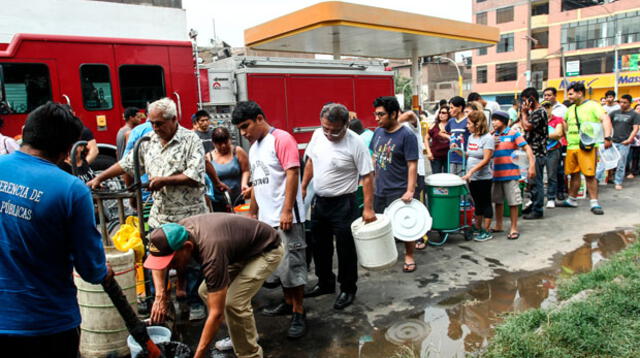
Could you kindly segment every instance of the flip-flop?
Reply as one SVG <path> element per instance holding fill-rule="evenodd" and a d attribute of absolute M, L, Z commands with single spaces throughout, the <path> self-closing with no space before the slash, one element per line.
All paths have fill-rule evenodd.
<path fill-rule="evenodd" d="M 507 235 L 507 239 L 512 240 L 516 240 L 520 237 L 520 233 L 518 232 L 514 232 L 512 233 L 511 233 Z"/>
<path fill-rule="evenodd" d="M 492 233 L 501 233 L 505 231 L 503 230 L 499 230 L 491 228 L 489 231 Z"/>
<path fill-rule="evenodd" d="M 423 250 L 427 247 L 426 246 L 425 240 L 421 238 L 416 241 L 416 246 L 414 247 L 418 250 Z"/>
<path fill-rule="evenodd" d="M 416 270 L 417 266 L 415 262 L 413 263 L 404 263 L 403 268 L 403 272 L 408 273 L 413 272 Z"/>

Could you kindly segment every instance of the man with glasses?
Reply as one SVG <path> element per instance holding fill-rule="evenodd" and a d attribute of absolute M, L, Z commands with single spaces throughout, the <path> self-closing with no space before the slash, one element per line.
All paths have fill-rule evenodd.
<path fill-rule="evenodd" d="M 302 184 L 303 196 L 306 196 L 306 189 L 313 177 L 315 194 L 312 202 L 311 229 L 314 241 L 314 253 L 315 272 L 319 282 L 304 297 L 314 297 L 335 292 L 335 276 L 332 271 L 333 255 L 333 238 L 335 235 L 338 260 L 338 279 L 341 291 L 334 304 L 334 309 L 343 309 L 353 302 L 357 288 L 357 255 L 350 225 L 359 216 L 359 209 L 356 203 L 356 194 L 359 178 L 362 178 L 364 194 L 363 220 L 370 223 L 376 219 L 373 209 L 373 168 L 367 148 L 356 133 L 348 129 L 349 113 L 345 106 L 335 103 L 324 105 L 320 113 L 321 128 L 315 130 L 306 150 L 307 157 Z"/>
<path fill-rule="evenodd" d="M 405 202 L 411 202 L 417 192 L 416 188 L 417 180 L 418 141 L 412 131 L 399 123 L 400 107 L 396 97 L 378 97 L 374 102 L 375 116 L 379 126 L 375 131 L 369 148 L 373 151 L 375 174 L 374 211 L 378 213 L 383 213 L 386 207 L 396 200 L 401 199 Z M 405 242 L 405 255 L 403 272 L 413 272 L 416 268 L 416 263 L 413 256 L 416 242 Z"/>

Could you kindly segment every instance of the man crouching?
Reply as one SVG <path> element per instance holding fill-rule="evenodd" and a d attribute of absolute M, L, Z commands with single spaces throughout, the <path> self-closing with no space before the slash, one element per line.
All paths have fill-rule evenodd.
<path fill-rule="evenodd" d="M 262 348 L 257 344 L 258 337 L 251 302 L 252 297 L 257 293 L 264 281 L 278 266 L 284 252 L 278 233 L 267 224 L 249 218 L 221 213 L 213 213 L 194 216 L 182 220 L 177 224 L 173 223 L 165 224 L 150 234 L 149 255 L 144 264 L 145 268 L 153 270 L 153 280 L 156 292 L 156 302 L 153 306 L 151 317 L 152 323 L 162 323 L 166 317 L 169 295 L 166 288 L 167 269 L 172 268 L 180 273 L 184 271 L 192 258 L 201 263 L 205 279 L 198 291 L 208 307 L 208 314 L 194 358 L 206 357 L 209 346 L 225 316 L 235 353 L 239 357 L 263 357 Z"/>

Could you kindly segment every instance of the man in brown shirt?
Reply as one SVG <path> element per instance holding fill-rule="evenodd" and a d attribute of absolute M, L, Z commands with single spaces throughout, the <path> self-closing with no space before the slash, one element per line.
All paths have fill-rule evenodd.
<path fill-rule="evenodd" d="M 166 316 L 169 296 L 166 290 L 166 273 L 169 268 L 175 268 L 179 276 L 183 274 L 191 258 L 201 263 L 205 279 L 199 290 L 208 307 L 208 315 L 194 357 L 199 358 L 207 356 L 209 346 L 225 316 L 236 357 L 263 357 L 262 349 L 257 342 L 258 337 L 251 305 L 251 301 L 265 280 L 278 266 L 284 252 L 278 233 L 267 224 L 249 218 L 223 213 L 212 213 L 190 217 L 182 220 L 177 224 L 173 223 L 165 224 L 151 233 L 149 248 L 150 253 L 143 266 L 152 270 L 153 280 L 156 291 L 156 298 L 161 304 L 154 304 L 151 315 L 152 323 L 163 322 Z"/>

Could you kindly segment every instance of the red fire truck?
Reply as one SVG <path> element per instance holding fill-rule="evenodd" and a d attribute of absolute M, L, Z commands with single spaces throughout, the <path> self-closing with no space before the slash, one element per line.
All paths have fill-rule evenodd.
<path fill-rule="evenodd" d="M 5 120 L 4 135 L 19 136 L 28 112 L 49 100 L 69 104 L 95 136 L 100 150 L 100 155 L 94 164 L 95 169 L 104 169 L 115 161 L 115 140 L 117 131 L 124 123 L 122 115 L 125 108 L 132 106 L 145 110 L 148 103 L 165 96 L 173 98 L 178 105 L 181 125 L 191 129 L 190 117 L 198 108 L 197 80 L 195 74 L 195 64 L 191 42 L 46 35 L 18 34 L 7 44 L 0 44 L 0 114 Z M 375 126 L 372 103 L 376 97 L 393 94 L 393 75 L 378 61 L 366 61 L 298 59 L 255 57 L 233 57 L 205 65 L 200 69 L 203 106 L 212 113 L 213 124 L 230 126 L 230 114 L 237 100 L 253 99 L 262 106 L 269 121 L 275 126 L 293 133 L 303 151 L 313 131 L 319 124 L 319 111 L 324 103 L 339 102 L 356 112 L 368 128 Z M 235 140 L 242 142 L 233 129 Z"/>
<path fill-rule="evenodd" d="M 144 110 L 149 102 L 165 96 L 171 97 L 177 102 L 181 124 L 191 128 L 190 116 L 197 108 L 197 95 L 192 44 L 188 41 L 169 41 L 25 34 L 17 34 L 9 44 L 0 44 L 0 115 L 5 119 L 5 126 L 2 130 L 3 134 L 13 136 L 20 135 L 27 113 L 49 100 L 69 104 L 87 127 L 93 131 L 100 148 L 100 156 L 97 161 L 97 167 L 108 165 L 115 157 L 115 139 L 117 131 L 124 123 L 122 115 L 125 108 L 133 106 Z"/>

